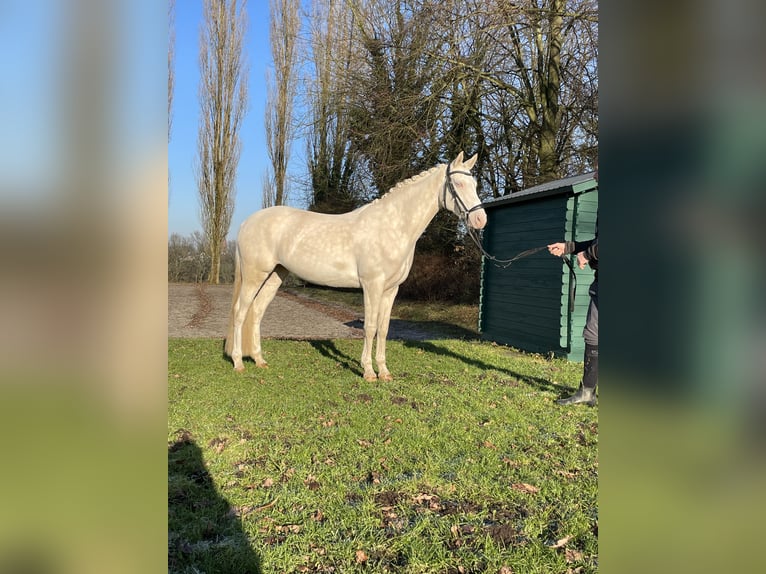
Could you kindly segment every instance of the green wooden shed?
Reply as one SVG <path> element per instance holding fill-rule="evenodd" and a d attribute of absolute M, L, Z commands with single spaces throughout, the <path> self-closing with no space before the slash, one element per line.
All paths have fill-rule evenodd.
<path fill-rule="evenodd" d="M 572 257 L 574 272 L 559 258 L 552 256 L 544 249 L 534 254 L 520 258 L 505 269 L 484 258 L 482 266 L 479 318 L 479 330 L 484 338 L 525 351 L 562 356 L 574 361 L 582 361 L 584 352 L 583 330 L 589 302 L 588 288 L 593 279 L 593 271 L 588 267 L 581 271 L 577 266 L 576 257 Z M 558 241 L 583 241 L 595 236 L 598 199 L 598 185 L 593 172 L 551 182 L 485 202 L 488 222 L 483 234 L 483 248 L 497 259 L 509 259 L 524 251 Z M 574 287 L 575 297 L 570 297 L 570 284 Z"/>

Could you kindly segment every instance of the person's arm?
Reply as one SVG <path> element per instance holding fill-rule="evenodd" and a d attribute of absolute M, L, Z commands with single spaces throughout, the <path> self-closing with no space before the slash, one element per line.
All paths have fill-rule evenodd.
<path fill-rule="evenodd" d="M 583 242 L 575 245 L 579 267 L 583 269 L 587 263 L 597 264 L 598 260 L 598 236 L 594 240 L 587 242 Z"/>
<path fill-rule="evenodd" d="M 591 257 L 587 255 L 589 251 L 593 246 L 594 244 L 597 246 L 597 237 L 587 241 L 575 242 L 571 241 L 566 243 L 566 249 L 565 253 L 576 253 L 584 252 L 590 261 Z M 596 248 L 596 253 L 594 259 L 597 259 L 597 247 Z"/>
<path fill-rule="evenodd" d="M 577 253 L 582 252 L 585 256 L 588 261 L 598 261 L 598 236 L 592 240 L 584 242 L 576 242 L 574 252 Z"/>
<path fill-rule="evenodd" d="M 580 269 L 584 268 L 586 263 L 591 261 L 598 262 L 598 237 L 591 240 L 582 242 L 559 242 L 547 245 L 550 254 L 556 256 L 560 256 L 567 254 L 576 253 L 578 256 L 578 262 Z"/>

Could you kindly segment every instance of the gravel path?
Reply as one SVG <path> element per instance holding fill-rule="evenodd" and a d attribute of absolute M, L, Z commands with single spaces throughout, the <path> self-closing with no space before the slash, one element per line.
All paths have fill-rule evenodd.
<path fill-rule="evenodd" d="M 347 308 L 323 303 L 307 298 L 279 291 L 267 310 L 262 322 L 262 337 L 267 338 L 310 340 L 319 340 L 353 338 L 363 338 L 363 316 Z M 228 317 L 232 294 L 233 285 L 179 284 L 168 284 L 168 337 L 173 338 L 225 338 L 228 326 Z M 408 321 L 391 320 L 388 339 L 424 340 L 432 338 L 434 333 Z"/>

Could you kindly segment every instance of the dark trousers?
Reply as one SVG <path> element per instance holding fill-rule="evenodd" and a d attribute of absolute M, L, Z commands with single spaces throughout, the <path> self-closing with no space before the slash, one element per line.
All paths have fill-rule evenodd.
<path fill-rule="evenodd" d="M 583 332 L 584 341 L 588 345 L 596 347 L 598 346 L 598 283 L 594 282 L 589 289 L 590 301 L 586 319 L 586 323 Z"/>
<path fill-rule="evenodd" d="M 598 376 L 598 285 L 596 280 L 589 288 L 590 302 L 587 314 L 586 323 L 583 332 L 585 344 L 584 369 L 582 383 L 583 387 L 593 389 L 597 386 Z"/>

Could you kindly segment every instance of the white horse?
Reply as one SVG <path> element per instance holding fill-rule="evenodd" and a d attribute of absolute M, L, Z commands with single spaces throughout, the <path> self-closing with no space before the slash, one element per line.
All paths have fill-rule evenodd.
<path fill-rule="evenodd" d="M 440 208 L 449 209 L 473 228 L 482 229 L 488 220 L 476 192 L 476 182 L 470 172 L 477 159 L 476 155 L 464 162 L 461 152 L 452 163 L 439 165 L 398 184 L 382 197 L 353 211 L 338 215 L 323 214 L 282 206 L 257 211 L 242 223 L 238 235 L 235 262 L 235 283 L 225 350 L 231 357 L 236 371 L 244 372 L 243 356 L 250 356 L 259 367 L 267 366 L 261 351 L 260 323 L 265 311 L 285 277 L 291 272 L 311 283 L 342 288 L 362 288 L 364 301 L 364 343 L 361 361 L 365 380 L 392 380 L 386 364 L 386 342 L 392 306 L 400 285 L 407 277 L 412 264 L 416 242 Z M 372 343 L 377 334 L 376 357 L 378 376 L 372 367 Z"/>

